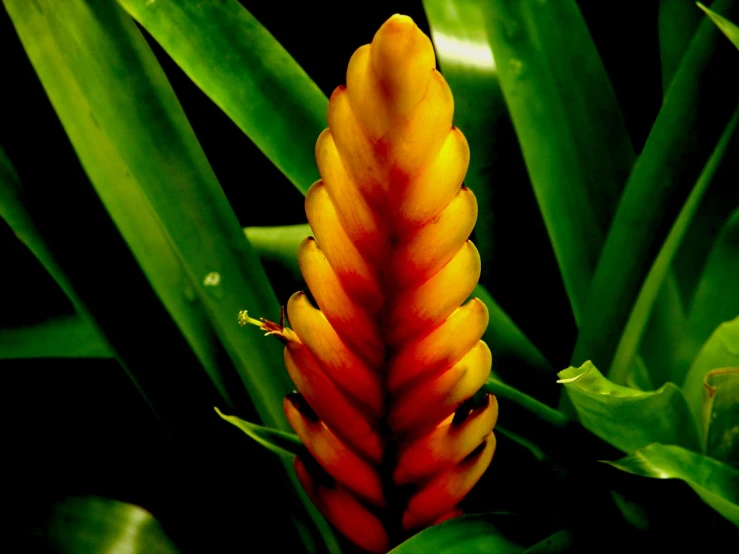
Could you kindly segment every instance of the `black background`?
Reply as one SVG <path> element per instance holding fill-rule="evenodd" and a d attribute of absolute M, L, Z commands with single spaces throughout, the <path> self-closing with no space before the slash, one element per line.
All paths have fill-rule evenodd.
<path fill-rule="evenodd" d="M 14 467 L 3 477 L 15 511 L 31 532 L 39 533 L 49 505 L 67 495 L 96 494 L 135 503 L 152 511 L 183 550 L 194 552 L 241 551 L 251 531 L 277 527 L 287 544 L 297 540 L 289 525 L 283 525 L 284 497 L 272 484 L 280 470 L 273 458 L 207 413 L 209 424 L 193 431 L 211 442 L 212 450 L 192 451 L 186 437 L 173 437 L 163 430 L 124 371 L 115 362 L 95 360 L 0 361 L 4 451 Z M 182 382 L 173 379 L 161 393 L 177 397 L 187 407 L 187 392 L 199 386 L 198 378 L 187 371 L 188 354 L 183 351 L 155 352 L 159 334 L 172 333 L 171 323 L 146 313 L 134 314 L 125 305 L 153 305 L 157 302 L 89 184 L 5 13 L 0 9 L 0 39 L 3 67 L 0 140 L 23 182 L 33 184 L 37 214 L 45 215 L 40 224 L 52 241 L 86 236 L 87 244 L 104 244 L 91 269 L 89 249 L 67 244 L 69 267 L 79 266 L 77 278 L 89 287 L 91 298 L 110 300 L 104 317 L 124 334 L 127 328 L 152 341 L 151 367 L 166 368 L 174 376 L 182 369 Z M 301 195 L 217 107 L 181 71 L 154 42 L 150 40 L 242 225 L 279 225 L 305 222 Z M 427 34 L 428 25 L 420 2 L 262 2 L 242 2 L 296 59 L 327 95 L 343 81 L 347 62 L 355 48 L 370 41 L 377 28 L 393 13 L 409 14 Z M 640 148 L 658 111 L 662 95 L 657 34 L 657 1 L 578 2 L 610 76 L 636 147 Z M 501 271 L 487 283 L 502 305 L 537 343 L 544 342 L 566 368 L 575 331 L 571 318 L 555 322 L 550 314 L 561 314 L 566 303 L 560 282 L 536 281 L 554 269 L 553 255 L 545 248 L 526 257 L 512 240 L 512 247 L 493 262 Z M 72 313 L 72 307 L 54 283 L 4 223 L 0 224 L 0 326 L 31 324 L 59 314 Z M 509 298 L 506 292 L 522 285 L 522 279 L 549 291 L 535 302 Z M 517 218 L 516 202 L 531 202 L 530 190 L 506 198 L 513 205 L 508 217 Z M 248 468 L 253 463 L 274 467 L 274 476 L 253 475 Z M 533 236 L 544 228 L 531 207 Z M 233 443 L 225 459 L 221 441 Z M 523 275 L 505 269 L 528 266 Z M 281 299 L 287 293 L 276 283 Z M 94 238 L 86 226 L 94 224 Z"/>

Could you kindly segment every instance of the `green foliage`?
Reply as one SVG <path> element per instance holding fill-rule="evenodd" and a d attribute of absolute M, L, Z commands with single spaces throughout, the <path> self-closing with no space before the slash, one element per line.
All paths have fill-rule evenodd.
<path fill-rule="evenodd" d="M 481 207 L 475 237 L 483 258 L 483 283 L 472 293 L 487 305 L 491 321 L 484 337 L 493 354 L 493 374 L 482 388 L 499 399 L 498 454 L 466 509 L 472 514 L 428 528 L 392 552 L 566 552 L 583 545 L 594 552 L 591 535 L 642 539 L 655 531 L 648 522 L 691 498 L 691 489 L 719 515 L 739 527 L 739 286 L 739 197 L 728 195 L 739 173 L 739 89 L 725 84 L 739 66 L 738 39 L 739 1 L 717 0 L 708 8 L 686 0 L 661 0 L 655 34 L 665 97 L 643 150 L 636 157 L 620 106 L 619 85 L 575 1 L 501 0 L 423 0 L 440 66 L 455 95 L 455 122 L 469 139 L 472 156 L 467 182 Z M 303 194 L 318 176 L 312 148 L 325 123 L 327 97 L 290 54 L 238 1 L 90 0 L 2 0 L 16 32 L 90 183 L 139 267 L 154 301 L 141 302 L 141 319 L 154 313 L 172 327 L 158 342 L 120 331 L 86 292 L 87 282 L 71 269 L 59 244 L 40 223 L 34 184 L 22 183 L 5 151 L 0 148 L 0 216 L 56 282 L 77 312 L 0 330 L 0 358 L 114 358 L 126 370 L 166 427 L 188 437 L 194 421 L 211 418 L 213 405 L 264 425 L 216 412 L 279 457 L 296 485 L 290 462 L 303 448 L 283 417 L 282 398 L 291 388 L 277 342 L 237 326 L 238 310 L 277 320 L 280 304 L 274 290 L 301 286 L 296 245 L 312 232 L 302 219 L 282 226 L 278 206 L 258 206 L 276 220 L 272 227 L 242 227 L 161 65 L 137 23 Z M 88 497 L 55 506 L 45 533 L 73 553 L 121 549 L 133 552 L 176 552 L 149 513 L 128 504 Z M 501 245 L 521 239 L 514 233 L 497 233 L 502 213 L 527 208 L 498 204 L 503 187 L 530 187 L 545 226 L 538 239 L 550 246 L 559 274 L 543 270 L 505 296 L 495 286 L 494 273 L 520 274 L 519 266 L 497 263 Z M 303 537 L 305 551 L 341 553 L 343 547 L 300 489 L 274 487 L 281 494 L 293 494 L 284 511 Z M 547 306 L 538 307 L 544 328 L 519 315 L 543 282 L 561 287 L 573 313 L 545 313 Z M 560 346 L 573 360 L 570 368 L 544 345 L 543 334 L 566 342 L 555 326 L 573 316 L 579 329 L 576 340 Z M 648 481 L 630 475 L 686 482 L 677 500 L 652 498 Z M 527 174 L 516 176 L 516 161 L 503 158 L 515 133 Z M 248 459 L 232 477 L 258 476 L 266 469 Z M 264 185 L 246 169 L 243 176 L 253 202 Z M 656 536 L 652 544 L 679 544 L 679 537 Z M 75 213 L 95 235 L 93 214 Z M 180 352 L 171 366 L 161 363 L 169 352 Z M 603 475 L 600 459 L 620 471 Z M 115 291 L 107 291 L 109 306 L 116 303 Z M 295 508 L 300 497 L 308 512 Z M 357 38 L 356 48 L 372 37 Z"/>
<path fill-rule="evenodd" d="M 617 461 L 608 463 L 617 468 L 637 475 L 662 479 L 679 479 L 684 481 L 708 504 L 736 525 L 739 525 L 739 472 L 738 471 L 707 456 L 695 453 L 675 445 L 652 444 L 635 452 L 628 456 Z"/>
<path fill-rule="evenodd" d="M 72 497 L 59 502 L 50 509 L 47 518 L 47 528 L 39 530 L 37 539 L 43 537 L 43 544 L 37 544 L 39 550 L 55 552 L 61 554 L 93 554 L 101 552 L 124 552 L 132 554 L 175 554 L 179 552 L 150 513 L 137 506 L 100 497 Z"/>

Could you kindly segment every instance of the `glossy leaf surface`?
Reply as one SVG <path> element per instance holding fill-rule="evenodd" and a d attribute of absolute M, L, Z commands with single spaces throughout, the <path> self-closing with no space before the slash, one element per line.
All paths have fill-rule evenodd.
<path fill-rule="evenodd" d="M 739 526 L 739 471 L 708 457 L 674 445 L 652 444 L 614 462 L 605 462 L 617 468 L 637 475 L 661 479 L 679 479 L 684 481 L 708 504 L 727 519 Z"/>
<path fill-rule="evenodd" d="M 177 554 L 179 551 L 165 534 L 160 525 L 149 512 L 135 505 L 95 496 L 89 497 L 69 497 L 55 504 L 51 510 L 45 527 L 38 532 L 45 540 L 44 550 L 61 554 L 95 554 L 103 552 L 134 554 Z"/>
<path fill-rule="evenodd" d="M 737 48 L 739 48 L 739 27 L 731 21 L 717 13 L 706 7 L 699 2 L 697 4 L 711 19 L 716 25 Z"/>
<path fill-rule="evenodd" d="M 612 383 L 603 376 L 590 361 L 578 368 L 572 367 L 558 373 L 580 422 L 583 426 L 602 439 L 625 452 L 631 452 L 655 442 L 680 445 L 696 450 L 699 448 L 697 432 L 685 400 L 679 388 L 670 382 L 653 392 L 642 392 Z"/>

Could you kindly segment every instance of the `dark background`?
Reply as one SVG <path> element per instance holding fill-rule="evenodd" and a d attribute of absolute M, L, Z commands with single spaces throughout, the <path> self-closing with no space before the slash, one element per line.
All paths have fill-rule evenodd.
<path fill-rule="evenodd" d="M 38 539 L 50 504 L 67 495 L 95 494 L 138 504 L 152 511 L 183 550 L 195 552 L 243 550 L 237 547 L 252 531 L 277 527 L 287 544 L 298 544 L 290 526 L 284 525 L 285 495 L 271 484 L 281 479 L 276 460 L 208 412 L 206 426 L 193 415 L 193 433 L 211 447 L 194 449 L 185 436 L 173 436 L 161 427 L 132 382 L 116 362 L 97 360 L 1 361 L 4 451 L 14 468 L 4 478 L 21 525 Z M 152 343 L 150 365 L 174 377 L 159 391 L 187 407 L 187 393 L 203 385 L 189 367 L 186 347 L 157 353 L 159 338 L 173 335 L 172 323 L 145 311 L 134 313 L 125 306 L 155 306 L 157 301 L 88 182 L 5 13 L 0 8 L 0 49 L 4 66 L 0 110 L 0 141 L 23 181 L 38 191 L 32 199 L 42 230 L 59 246 L 66 247 L 66 265 L 77 268 L 77 280 L 87 284 L 90 299 L 111 304 L 100 313 L 124 335 L 128 329 Z M 154 42 L 150 40 L 242 225 L 279 225 L 305 222 L 302 196 L 220 110 L 179 69 Z M 409 14 L 427 34 L 428 25 L 420 2 L 242 2 L 296 59 L 327 95 L 343 81 L 347 63 L 355 48 L 370 41 L 377 28 L 394 12 Z M 486 283 L 508 312 L 537 344 L 545 344 L 562 367 L 566 367 L 575 331 L 571 318 L 555 321 L 566 301 L 530 190 L 511 190 L 501 199 L 511 207 L 500 212 L 512 219 L 526 213 L 531 219 L 531 236 L 519 236 L 490 263 L 499 270 Z M 640 149 L 659 108 L 662 95 L 657 34 L 657 1 L 578 1 L 611 78 L 636 148 Z M 74 310 L 56 285 L 4 223 L 0 221 L 0 327 L 30 324 Z M 509 293 L 527 282 L 542 291 L 536 301 L 512 297 Z M 249 468 L 253 465 L 272 467 L 273 475 L 255 475 Z M 291 292 L 279 280 L 275 285 L 282 300 Z M 513 139 L 510 158 L 521 159 Z M 90 258 L 90 244 L 105 245 Z M 496 220 L 497 229 L 506 229 L 505 217 Z"/>

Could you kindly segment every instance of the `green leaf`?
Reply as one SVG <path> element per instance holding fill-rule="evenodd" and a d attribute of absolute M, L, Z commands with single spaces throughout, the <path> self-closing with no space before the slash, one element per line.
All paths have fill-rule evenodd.
<path fill-rule="evenodd" d="M 612 383 L 605 378 L 590 361 L 577 368 L 571 367 L 558 373 L 579 420 L 583 426 L 602 439 L 625 452 L 632 452 L 654 442 L 680 445 L 697 450 L 699 446 L 698 436 L 687 405 L 679 388 L 669 382 L 654 392 L 642 392 Z"/>
<path fill-rule="evenodd" d="M 708 457 L 674 445 L 652 444 L 626 457 L 614 462 L 604 462 L 621 470 L 641 476 L 663 479 L 679 479 L 685 481 L 704 501 L 734 524 L 739 525 L 739 471 Z"/>
<path fill-rule="evenodd" d="M 739 88 L 725 87 L 726 69 L 739 61 L 739 54 L 723 38 L 709 21 L 703 21 L 682 62 L 642 152 L 632 171 L 620 201 L 594 275 L 572 360 L 574 366 L 590 359 L 602 367 L 610 367 L 623 330 L 646 275 L 679 212 L 726 126 L 727 117 L 734 112 L 739 101 Z M 719 0 L 718 4 L 733 12 L 739 12 L 739 3 L 735 0 Z"/>
<path fill-rule="evenodd" d="M 114 354 L 106 343 L 101 337 L 95 326 L 90 321 L 79 316 L 61 316 L 36 325 L 14 328 L 0 328 L 0 359 L 39 358 L 113 358 Z"/>
<path fill-rule="evenodd" d="M 0 149 L 0 218 L 4 219 L 18 238 L 35 256 L 53 278 L 72 303 L 78 314 L 77 318 L 49 322 L 33 328 L 0 330 L 0 358 L 62 356 L 109 357 L 113 356 L 109 346 L 96 325 L 84 304 L 75 291 L 68 277 L 58 264 L 39 231 L 23 202 L 21 185 L 17 174 L 1 146 Z"/>
<path fill-rule="evenodd" d="M 564 427 L 567 423 L 568 419 L 566 415 L 558 410 L 552 408 L 515 388 L 508 385 L 493 377 L 489 377 L 483 386 L 483 390 L 496 396 L 513 402 L 521 406 L 542 420 L 557 427 Z"/>
<path fill-rule="evenodd" d="M 697 2 L 698 7 L 704 11 L 716 25 L 737 48 L 739 48 L 739 27 L 724 17 L 709 9 L 699 2 Z"/>
<path fill-rule="evenodd" d="M 604 237 L 623 186 L 634 159 L 634 153 L 614 93 L 583 19 L 574 1 L 544 2 L 533 0 L 494 0 L 486 4 L 485 21 L 500 77 L 500 81 L 524 156 L 529 173 L 575 316 L 579 320 Z"/>
<path fill-rule="evenodd" d="M 280 457 L 285 458 L 291 461 L 294 456 L 300 453 L 304 450 L 301 442 L 295 434 L 254 424 L 243 420 L 235 416 L 230 416 L 224 415 L 217 407 L 215 410 L 221 418 L 237 427 L 257 442 Z"/>
<path fill-rule="evenodd" d="M 175 554 L 179 552 L 150 513 L 138 506 L 95 496 L 66 498 L 54 505 L 45 522 L 45 527 L 37 530 L 33 535 L 44 538 L 43 550 L 63 554 L 95 554 L 103 552 L 134 554 Z"/>
<path fill-rule="evenodd" d="M 281 396 L 291 388 L 286 373 L 273 370 L 281 364 L 280 345 L 262 339 L 261 335 L 242 332 L 236 324 L 236 314 L 242 306 L 267 315 L 278 306 L 273 292 L 234 215 L 161 68 L 135 25 L 121 10 L 106 0 L 62 2 L 54 0 L 45 3 L 42 13 L 32 3 L 6 0 L 7 9 L 31 60 L 94 186 L 154 287 L 225 397 L 226 393 L 218 364 L 214 328 L 233 358 L 261 416 L 270 425 L 287 427 L 281 408 Z"/>
<path fill-rule="evenodd" d="M 511 517 L 500 514 L 481 514 L 458 517 L 431 527 L 420 532 L 392 550 L 388 554 L 414 554 L 424 552 L 432 552 L 436 554 L 473 554 L 504 553 L 508 554 L 523 553 L 526 547 L 521 544 L 521 537 L 510 538 L 507 528 L 510 524 Z"/>
<path fill-rule="evenodd" d="M 696 343 L 696 348 L 705 341 L 719 324 L 731 320 L 739 314 L 739 286 L 737 286 L 737 277 L 739 273 L 739 209 L 736 209 L 723 226 L 712 248 L 703 270 L 688 314 L 690 338 Z"/>
<path fill-rule="evenodd" d="M 662 72 L 663 92 L 666 93 L 683 57 L 700 22 L 701 18 L 700 12 L 696 9 L 694 0 L 660 0 L 658 22 L 659 44 Z"/>
<path fill-rule="evenodd" d="M 235 0 L 182 0 L 178 1 L 118 0 L 131 16 L 145 28 L 184 71 L 250 138 L 303 194 L 318 177 L 314 156 L 315 141 L 325 127 L 328 102 L 324 94 L 289 54 L 257 20 Z"/>
<path fill-rule="evenodd" d="M 283 366 L 280 343 L 265 339 L 260 332 L 245 332 L 236 324 L 237 311 L 246 308 L 256 315 L 277 314 L 278 303 L 256 255 L 251 248 L 160 66 L 134 22 L 111 0 L 46 0 L 43 10 L 25 0 L 3 0 L 28 55 L 93 185 L 153 286 L 228 404 L 224 383 L 227 369 L 218 355 L 222 343 L 231 358 L 263 423 L 279 429 L 289 428 L 282 409 L 282 396 L 293 387 Z M 332 552 L 339 551 L 334 536 L 295 481 L 297 490 Z"/>
<path fill-rule="evenodd" d="M 624 329 L 613 358 L 613 362 L 608 372 L 609 379 L 619 383 L 624 382 L 627 371 L 633 362 L 654 306 L 670 269 L 670 265 L 709 185 L 718 167 L 735 132 L 739 118 L 739 110 L 737 110 L 725 130 L 714 151 L 683 206 L 645 279 Z M 722 269 L 734 269 L 733 278 L 739 273 L 739 262 L 727 262 L 732 259 L 726 255 L 731 253 L 731 240 L 729 240 L 729 252 L 722 252 Z M 734 241 L 739 248 L 739 212 L 737 212 L 737 220 Z M 723 287 L 724 293 L 737 287 Z M 733 260 L 739 259 L 737 248 Z M 704 309 L 716 308 L 712 303 Z M 739 301 L 736 310 L 739 312 Z M 739 294 L 736 295 L 738 302 Z"/>
<path fill-rule="evenodd" d="M 429 21 L 431 34 L 441 70 L 453 93 L 455 106 L 454 124 L 464 132 L 470 146 L 470 162 L 464 184 L 475 193 L 480 208 L 475 229 L 475 243 L 483 260 L 493 260 L 495 251 L 493 225 L 495 203 L 493 197 L 497 172 L 496 156 L 507 147 L 502 141 L 509 140 L 506 131 L 510 123 L 485 25 L 482 4 L 474 0 L 457 0 L 450 2 L 434 0 L 424 0 L 423 5 Z"/>
<path fill-rule="evenodd" d="M 691 366 L 682 388 L 690 410 L 696 422 L 700 422 L 702 418 L 702 409 L 705 392 L 704 382 L 708 373 L 716 369 L 739 367 L 739 316 L 731 321 L 723 323 L 717 328 L 703 346 Z"/>
<path fill-rule="evenodd" d="M 704 402 L 703 415 L 705 429 L 705 451 L 707 455 L 724 462 L 733 467 L 739 467 L 739 367 L 734 368 L 713 370 L 707 374 L 704 383 L 706 393 Z"/>
<path fill-rule="evenodd" d="M 244 227 L 244 233 L 262 261 L 269 262 L 275 262 L 287 269 L 295 279 L 302 280 L 302 276 L 298 262 L 298 248 L 303 239 L 314 234 L 308 223 L 295 225 L 268 227 Z"/>

